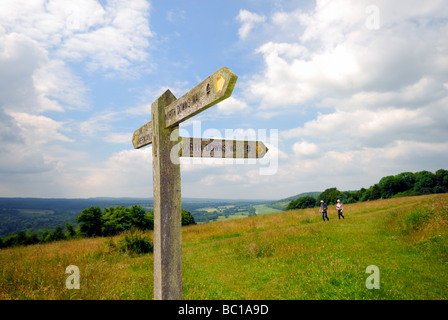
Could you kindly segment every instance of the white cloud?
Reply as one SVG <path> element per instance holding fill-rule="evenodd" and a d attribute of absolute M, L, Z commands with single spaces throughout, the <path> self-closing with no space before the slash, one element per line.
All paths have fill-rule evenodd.
<path fill-rule="evenodd" d="M 246 40 L 256 36 L 255 46 L 244 57 L 264 64 L 250 64 L 249 69 L 260 68 L 254 75 L 248 71 L 240 77 L 242 92 L 217 105 L 215 110 L 222 116 L 251 113 L 256 117 L 264 117 L 258 123 L 279 128 L 279 144 L 272 145 L 266 142 L 270 152 L 255 165 L 218 162 L 208 158 L 199 164 L 182 162 L 183 195 L 262 197 L 268 195 L 273 198 L 336 186 L 341 189 L 367 187 L 383 176 L 403 171 L 436 170 L 445 166 L 448 149 L 446 142 L 448 109 L 448 38 L 440 35 L 448 34 L 448 8 L 442 0 L 376 1 L 381 20 L 378 31 L 366 28 L 368 1 L 319 0 L 311 10 L 301 8 L 278 12 L 240 10 L 236 20 L 239 24 L 237 39 Z M 131 131 L 150 120 L 150 105 L 165 89 L 156 85 L 132 108 L 108 104 L 108 110 L 94 110 L 93 114 L 81 114 L 73 111 L 91 109 L 89 95 L 97 94 L 87 91 L 85 83 L 69 68 L 79 63 L 89 71 L 88 78 L 97 73 L 122 77 L 137 76 L 151 67 L 149 51 L 154 33 L 149 24 L 149 1 L 43 0 L 2 0 L 0 15 L 0 189 L 5 194 L 44 195 L 42 190 L 49 187 L 61 196 L 81 196 L 110 195 L 151 196 L 151 149 L 117 151 L 115 143 L 130 143 Z M 105 147 L 116 151 L 113 155 L 98 151 L 106 160 L 98 162 L 88 145 L 95 137 L 108 143 Z M 273 155 L 278 159 L 278 170 L 272 175 L 260 175 L 262 161 Z M 177 81 L 172 90 L 178 97 L 190 89 L 188 82 Z M 179 9 L 167 12 L 166 19 L 181 18 L 186 13 Z M 135 128 L 125 128 L 123 117 L 136 117 Z M 216 119 L 216 113 L 204 113 L 193 119 Z M 248 139 L 253 132 L 236 130 Z M 252 41 L 244 41 L 247 48 Z M 182 125 L 191 125 L 192 119 Z"/>
<path fill-rule="evenodd" d="M 171 10 L 169 10 L 166 15 L 166 18 L 169 22 L 174 23 L 180 21 L 184 21 L 186 18 L 186 14 L 185 10 L 175 9 Z"/>
<path fill-rule="evenodd" d="M 103 112 L 95 114 L 88 119 L 80 123 L 79 129 L 81 134 L 84 136 L 91 137 L 99 136 L 99 135 L 103 136 L 105 132 L 109 132 L 112 128 L 112 123 L 118 120 L 117 118 L 119 114 L 118 112 L 111 111 L 107 112 Z"/>
<path fill-rule="evenodd" d="M 319 150 L 319 148 L 316 144 L 307 142 L 305 141 L 300 141 L 302 142 L 297 142 L 293 144 L 292 148 L 295 155 L 304 156 L 312 156 L 318 154 Z"/>
<path fill-rule="evenodd" d="M 423 90 L 426 85 L 432 86 L 445 81 L 448 68 L 446 54 L 448 40 L 439 36 L 448 29 L 445 19 L 433 24 L 427 22 L 429 18 L 421 13 L 426 12 L 431 18 L 446 17 L 448 13 L 440 1 L 433 1 L 422 4 L 414 4 L 416 8 L 409 9 L 410 5 L 398 2 L 380 2 L 381 25 L 379 30 L 373 31 L 365 27 L 367 1 L 340 1 L 318 1 L 314 10 L 306 13 L 299 11 L 288 13 L 283 12 L 274 14 L 272 27 L 283 31 L 283 23 L 290 27 L 294 20 L 301 31 L 295 41 L 277 42 L 275 36 L 255 51 L 263 56 L 265 66 L 264 71 L 254 77 L 248 83 L 247 96 L 254 100 L 261 100 L 261 107 L 267 109 L 285 108 L 307 103 L 314 100 L 356 94 L 361 91 L 370 92 L 400 91 L 403 87 L 421 86 Z M 428 97 L 428 92 L 420 91 L 420 96 Z M 439 5 L 440 12 L 436 11 Z"/>
<path fill-rule="evenodd" d="M 237 17 L 237 20 L 242 23 L 242 24 L 238 31 L 240 38 L 244 40 L 249 34 L 250 32 L 257 23 L 261 23 L 265 21 L 265 17 L 251 12 L 247 10 L 241 9 Z"/>
<path fill-rule="evenodd" d="M 32 77 L 35 89 L 43 110 L 52 110 L 61 111 L 64 107 L 71 109 L 75 108 L 80 109 L 84 109 L 87 105 L 87 101 L 86 96 L 87 90 L 80 79 L 71 73 L 62 60 L 51 60 L 35 71 Z"/>
<path fill-rule="evenodd" d="M 308 121 L 302 126 L 281 132 L 280 136 L 286 139 L 290 139 L 296 137 L 311 137 L 318 140 L 324 144 L 325 148 L 342 148 L 345 150 L 352 148 L 358 149 L 364 147 L 382 147 L 393 143 L 399 140 L 424 141 L 439 141 L 442 139 L 440 130 L 443 125 L 443 119 L 434 117 L 430 108 L 426 108 L 415 110 L 410 110 L 403 108 L 387 108 L 389 109 L 371 110 L 339 111 L 332 113 L 319 115 L 316 119 Z M 444 107 L 438 110 L 445 116 L 448 107 Z"/>
<path fill-rule="evenodd" d="M 44 116 L 38 116 L 32 115 L 25 113 L 10 113 L 16 122 L 18 127 L 22 129 L 22 135 L 25 141 L 29 144 L 42 144 L 50 142 L 60 140 L 58 141 L 72 142 L 73 140 L 65 136 L 59 132 L 64 127 L 64 123 L 58 122 Z"/>
<path fill-rule="evenodd" d="M 87 176 L 84 169 L 94 163 L 93 156 L 86 151 L 87 146 L 80 147 L 79 131 L 90 137 L 100 132 L 105 141 L 116 143 L 125 143 L 125 135 L 112 125 L 121 114 L 139 114 L 141 107 L 126 111 L 117 111 L 112 114 L 98 112 L 82 124 L 79 119 L 82 115 L 73 111 L 88 111 L 92 106 L 86 84 L 71 68 L 71 62 L 84 64 L 88 71 L 101 70 L 103 74 L 111 73 L 126 77 L 138 75 L 147 69 L 149 39 L 153 34 L 149 27 L 149 2 L 142 0 L 128 2 L 112 0 L 104 2 L 95 0 L 70 1 L 66 0 L 2 0 L 0 12 L 0 169 L 2 188 L 6 195 L 28 195 L 43 196 L 50 191 L 55 196 L 89 195 L 83 192 L 83 177 Z M 119 155 L 113 160 L 119 160 L 127 155 Z"/>
<path fill-rule="evenodd" d="M 95 0 L 70 1 L 66 0 L 34 1 L 6 0 L 2 2 L 0 17 L 1 25 L 10 33 L 18 33 L 37 42 L 44 48 L 51 51 L 61 59 L 69 59 L 77 61 L 86 60 L 90 69 L 112 70 L 121 72 L 132 71 L 132 63 L 145 61 L 147 57 L 148 38 L 153 35 L 149 27 L 148 20 L 150 5 L 146 0 L 124 1 L 107 1 L 104 5 L 100 2 Z"/>
<path fill-rule="evenodd" d="M 95 195 L 106 195 L 122 197 L 123 195 L 135 197 L 152 197 L 152 147 L 136 150 L 125 150 L 115 153 L 102 163 L 91 167 L 81 179 L 77 178 L 77 187 L 74 189 L 73 194 L 79 194 L 89 197 Z"/>
<path fill-rule="evenodd" d="M 380 26 L 378 30 L 371 30 L 366 27 L 368 1 L 316 1 L 315 9 L 308 11 L 301 9 L 289 12 L 274 12 L 270 20 L 265 21 L 265 42 L 254 51 L 263 58 L 264 67 L 245 82 L 244 98 L 259 104 L 258 114 L 274 120 L 291 113 L 305 120 L 296 128 L 281 130 L 279 134 L 282 146 L 289 143 L 293 156 L 281 157 L 276 179 L 286 186 L 300 186 L 300 191 L 323 190 L 322 186 L 346 188 L 369 187 L 365 181 L 377 182 L 382 176 L 406 171 L 436 170 L 447 165 L 442 161 L 448 151 L 444 138 L 448 133 L 445 121 L 448 111 L 448 39 L 440 36 L 448 31 L 448 8 L 438 0 L 424 2 L 378 1 L 374 4 L 379 8 Z M 290 36 L 283 36 L 288 29 Z"/>
<path fill-rule="evenodd" d="M 233 97 L 230 97 L 225 100 L 217 105 L 217 108 L 218 112 L 224 115 L 228 115 L 242 112 L 248 108 L 248 105 L 243 101 Z"/>

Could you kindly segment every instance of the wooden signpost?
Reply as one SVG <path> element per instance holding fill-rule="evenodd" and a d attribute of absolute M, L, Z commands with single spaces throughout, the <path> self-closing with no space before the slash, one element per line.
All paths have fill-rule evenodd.
<path fill-rule="evenodd" d="M 177 136 L 180 123 L 205 110 L 230 96 L 236 83 L 237 77 L 229 68 L 223 67 L 211 75 L 183 96 L 178 99 L 168 90 L 152 103 L 151 108 L 152 120 L 135 131 L 132 138 L 133 148 L 138 149 L 151 144 L 153 149 L 153 181 L 154 221 L 154 300 L 182 300 L 182 263 L 181 240 L 181 189 L 179 157 L 243 158 L 262 158 L 268 150 L 262 141 L 246 141 L 215 139 L 187 138 Z"/>

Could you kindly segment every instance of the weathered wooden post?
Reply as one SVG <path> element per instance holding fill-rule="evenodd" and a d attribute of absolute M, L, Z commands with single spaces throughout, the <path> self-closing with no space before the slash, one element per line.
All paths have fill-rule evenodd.
<path fill-rule="evenodd" d="M 151 105 L 152 122 L 153 170 L 154 235 L 154 299 L 163 300 L 182 300 L 182 264 L 181 231 L 181 178 L 179 161 L 171 161 L 170 156 L 171 149 L 178 142 L 170 140 L 171 134 L 178 134 L 178 125 L 165 128 L 165 108 L 177 99 L 168 90 Z"/>
<path fill-rule="evenodd" d="M 262 158 L 268 150 L 261 141 L 244 141 L 215 139 L 183 138 L 178 136 L 179 123 L 205 110 L 230 96 L 238 77 L 228 68 L 223 67 L 178 99 L 168 90 L 152 103 L 151 108 L 152 120 L 135 131 L 132 140 L 134 148 L 138 149 L 153 143 L 153 182 L 154 222 L 154 299 L 173 300 L 182 300 L 182 257 L 181 234 L 181 182 L 179 157 L 251 158 Z"/>

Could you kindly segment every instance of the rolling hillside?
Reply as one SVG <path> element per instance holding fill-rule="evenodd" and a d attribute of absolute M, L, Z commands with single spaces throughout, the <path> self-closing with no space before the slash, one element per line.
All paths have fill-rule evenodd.
<path fill-rule="evenodd" d="M 338 220 L 334 207 L 329 210 L 330 222 L 323 222 L 317 208 L 283 212 L 183 227 L 183 299 L 351 299 L 395 299 L 399 300 L 418 299 L 448 299 L 448 194 L 442 194 L 363 202 L 344 206 L 345 220 Z M 120 235 L 113 238 L 95 238 L 62 241 L 0 250 L 0 299 L 152 299 L 153 254 L 130 254 L 115 250 L 114 245 L 124 236 Z M 68 265 L 77 265 L 80 271 L 80 290 L 68 290 L 64 284 L 68 276 L 65 272 Z M 380 289 L 367 289 L 366 281 L 370 274 L 366 272 L 366 267 L 378 266 Z"/>
<path fill-rule="evenodd" d="M 279 210 L 284 211 L 290 202 L 304 196 L 311 196 L 315 198 L 317 198 L 321 192 L 308 192 L 304 193 L 298 194 L 297 195 L 271 202 L 267 203 L 266 206 Z"/>

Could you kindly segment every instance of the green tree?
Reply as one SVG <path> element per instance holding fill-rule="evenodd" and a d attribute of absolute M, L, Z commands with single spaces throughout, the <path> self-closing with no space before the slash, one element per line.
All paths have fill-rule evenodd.
<path fill-rule="evenodd" d="M 62 227 L 57 227 L 50 235 L 50 241 L 55 241 L 64 240 L 66 238 Z"/>
<path fill-rule="evenodd" d="M 252 206 L 250 205 L 248 208 L 249 217 L 250 216 L 255 216 L 256 214 L 256 209 Z"/>
<path fill-rule="evenodd" d="M 435 185 L 435 175 L 432 173 L 428 171 L 422 171 L 415 173 L 415 179 L 414 190 L 420 194 L 429 194 L 433 193 L 433 189 Z"/>
<path fill-rule="evenodd" d="M 302 196 L 304 197 L 299 197 L 298 199 L 290 201 L 290 202 L 287 207 L 286 210 L 296 209 L 300 209 L 311 208 L 316 206 L 316 198 L 315 198 L 311 196 Z"/>
<path fill-rule="evenodd" d="M 26 245 L 28 241 L 28 234 L 24 231 L 19 231 L 14 237 L 14 245 L 18 246 L 19 245 Z"/>
<path fill-rule="evenodd" d="M 372 189 L 371 194 L 371 199 L 369 200 L 376 200 L 381 198 L 381 190 L 378 185 L 379 184 L 375 184 L 370 188 Z"/>
<path fill-rule="evenodd" d="M 328 205 L 336 204 L 337 200 L 340 199 L 341 195 L 341 192 L 335 187 L 327 189 L 318 196 L 316 203 L 316 205 L 320 205 L 320 201 L 323 200 Z"/>
<path fill-rule="evenodd" d="M 361 188 L 360 190 L 356 192 L 358 201 L 363 201 L 362 199 L 364 194 L 367 190 L 365 188 Z"/>
<path fill-rule="evenodd" d="M 410 172 L 402 172 L 394 177 L 395 181 L 396 188 L 396 193 L 404 192 L 410 190 L 414 188 L 415 181 L 415 177 L 414 173 Z"/>
<path fill-rule="evenodd" d="M 196 224 L 194 218 L 190 212 L 183 209 L 181 210 L 182 220 L 182 224 L 183 226 L 192 224 Z"/>
<path fill-rule="evenodd" d="M 379 181 L 378 185 L 380 190 L 381 197 L 385 199 L 390 198 L 396 193 L 398 188 L 397 187 L 396 183 L 397 181 L 394 176 L 386 176 L 388 177 L 384 177 Z"/>
<path fill-rule="evenodd" d="M 118 206 L 104 209 L 101 215 L 101 235 L 106 236 L 112 236 L 122 232 L 129 229 L 132 225 L 131 216 L 128 208 L 126 208 L 123 206 Z"/>
<path fill-rule="evenodd" d="M 66 230 L 67 228 L 66 235 L 65 233 L 66 238 L 71 238 L 75 237 L 76 233 L 76 232 L 72 224 L 68 222 L 66 224 Z"/>
<path fill-rule="evenodd" d="M 378 185 L 379 184 L 375 184 L 365 191 L 361 197 L 360 201 L 371 201 L 376 200 L 381 198 L 381 190 Z"/>
<path fill-rule="evenodd" d="M 36 235 L 35 234 L 29 235 L 28 230 L 26 231 L 21 231 L 15 234 L 10 235 L 3 240 L 3 242 L 2 246 L 5 247 L 28 245 L 38 243 L 39 241 Z"/>
<path fill-rule="evenodd" d="M 41 234 L 39 238 L 39 241 L 42 243 L 50 242 L 51 241 L 50 237 L 51 233 L 49 230 L 44 230 Z"/>
<path fill-rule="evenodd" d="M 146 214 L 146 218 L 148 221 L 149 225 L 149 229 L 152 230 L 154 229 L 154 211 L 150 211 Z"/>
<path fill-rule="evenodd" d="M 448 171 L 443 169 L 440 169 L 436 171 L 435 176 L 435 181 L 436 185 L 434 188 L 434 193 L 443 193 L 448 192 Z"/>
<path fill-rule="evenodd" d="M 78 228 L 78 233 L 83 236 L 91 237 L 96 236 L 101 236 L 102 230 L 101 209 L 98 207 L 92 207 L 83 210 L 80 215 L 75 218 L 75 221 L 79 223 Z"/>
<path fill-rule="evenodd" d="M 131 222 L 132 226 L 142 230 L 153 229 L 153 220 L 150 219 L 150 217 L 145 210 L 141 205 L 133 205 L 130 209 L 130 214 Z"/>

